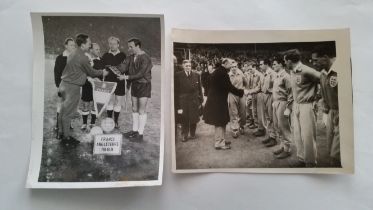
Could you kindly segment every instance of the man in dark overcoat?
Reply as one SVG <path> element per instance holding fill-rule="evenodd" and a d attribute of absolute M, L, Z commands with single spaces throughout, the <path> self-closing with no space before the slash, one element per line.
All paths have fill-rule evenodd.
<path fill-rule="evenodd" d="M 229 116 L 228 104 L 227 100 L 229 92 L 241 97 L 244 95 L 244 90 L 235 88 L 232 84 L 228 75 L 228 71 L 232 65 L 233 60 L 229 59 L 223 59 L 222 66 L 216 69 L 211 75 L 209 82 L 209 87 L 207 99 L 204 110 L 203 118 L 206 123 L 215 126 L 215 149 L 219 150 L 223 150 L 230 149 L 230 142 L 225 141 L 225 130 L 226 126 L 230 119 Z"/>
<path fill-rule="evenodd" d="M 196 125 L 200 119 L 200 109 L 202 105 L 203 100 L 201 82 L 199 74 L 191 70 L 191 60 L 184 60 L 182 65 L 183 71 L 175 72 L 175 86 L 175 104 L 177 113 L 180 117 L 180 121 L 182 128 L 182 141 L 184 142 L 188 140 L 188 134 L 190 134 L 190 139 L 195 139 Z"/>

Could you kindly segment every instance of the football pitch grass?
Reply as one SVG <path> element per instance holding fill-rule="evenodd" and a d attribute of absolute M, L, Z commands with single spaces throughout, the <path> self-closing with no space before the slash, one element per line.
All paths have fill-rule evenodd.
<path fill-rule="evenodd" d="M 43 148 L 40 172 L 39 177 L 39 182 L 92 182 L 115 181 L 135 181 L 158 180 L 161 119 L 161 69 L 160 65 L 154 65 L 152 72 L 152 94 L 147 106 L 148 114 L 148 120 L 145 129 L 143 142 L 131 142 L 127 138 L 123 137 L 121 156 L 93 155 L 93 143 L 88 131 L 81 131 L 82 120 L 80 114 L 77 112 L 72 122 L 73 128 L 72 135 L 82 143 L 75 147 L 66 147 L 60 144 L 60 140 L 56 139 L 56 133 L 54 129 L 56 121 L 56 112 L 57 90 L 54 83 L 54 75 L 53 71 L 54 63 L 54 59 L 46 58 L 45 74 L 44 111 Z M 119 119 L 120 129 L 112 131 L 115 133 L 131 131 L 132 127 L 132 113 L 130 97 L 126 96 L 125 105 L 123 105 Z M 100 125 L 101 119 L 107 116 L 105 111 L 100 118 L 96 121 L 96 125 Z"/>

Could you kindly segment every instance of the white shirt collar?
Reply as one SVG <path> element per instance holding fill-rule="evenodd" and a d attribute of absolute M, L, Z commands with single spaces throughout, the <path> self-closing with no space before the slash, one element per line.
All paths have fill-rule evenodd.
<path fill-rule="evenodd" d="M 93 57 L 87 52 L 84 54 L 91 60 L 93 60 Z"/>
<path fill-rule="evenodd" d="M 331 73 L 329 72 L 335 71 L 333 72 L 337 72 L 338 64 L 338 60 L 335 58 L 333 63 L 328 71 L 327 70 L 327 75 Z"/>
<path fill-rule="evenodd" d="M 145 54 L 145 52 L 141 50 L 138 54 L 135 55 L 140 55 Z"/>
<path fill-rule="evenodd" d="M 120 53 L 120 50 L 118 48 L 117 51 L 113 52 L 114 51 L 109 50 L 109 54 L 110 53 L 115 56 L 116 55 Z"/>
<path fill-rule="evenodd" d="M 287 71 L 283 68 L 283 69 L 280 70 L 277 74 L 281 76 Z"/>
<path fill-rule="evenodd" d="M 68 57 L 70 54 L 71 53 L 66 50 L 64 50 L 62 54 L 63 56 Z"/>
<path fill-rule="evenodd" d="M 294 72 L 297 72 L 300 71 L 298 72 L 302 71 L 301 65 L 302 66 L 303 65 L 301 61 L 299 61 L 295 67 L 293 69 Z"/>
<path fill-rule="evenodd" d="M 99 56 L 95 57 L 92 56 L 92 59 L 95 60 L 100 60 L 100 57 Z"/>

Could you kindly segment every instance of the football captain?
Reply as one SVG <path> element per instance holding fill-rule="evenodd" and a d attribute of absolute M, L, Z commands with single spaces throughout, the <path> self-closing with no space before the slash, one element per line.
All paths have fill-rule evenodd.
<path fill-rule="evenodd" d="M 132 107 L 133 125 L 132 130 L 124 134 L 124 135 L 132 140 L 143 141 L 143 134 L 147 119 L 146 107 L 148 100 L 151 96 L 151 70 L 153 66 L 149 55 L 144 52 L 141 47 L 141 41 L 136 38 L 132 38 L 128 40 L 128 50 L 130 55 L 127 60 L 125 64 L 118 67 L 121 72 L 128 73 L 117 77 L 120 80 L 127 80 L 131 85 Z"/>

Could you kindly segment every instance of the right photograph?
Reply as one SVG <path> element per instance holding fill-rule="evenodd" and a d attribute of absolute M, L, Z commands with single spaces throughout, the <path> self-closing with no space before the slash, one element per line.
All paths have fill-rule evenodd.
<path fill-rule="evenodd" d="M 353 127 L 350 43 L 348 30 L 288 31 L 206 31 L 173 29 L 173 124 L 173 171 L 177 173 L 212 172 L 302 173 L 353 173 Z"/>

